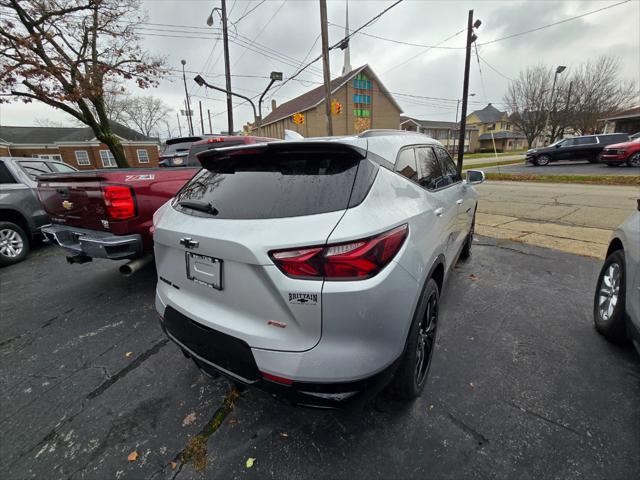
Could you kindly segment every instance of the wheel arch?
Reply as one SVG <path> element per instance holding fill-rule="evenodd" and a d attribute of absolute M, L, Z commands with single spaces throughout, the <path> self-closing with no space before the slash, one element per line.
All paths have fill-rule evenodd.
<path fill-rule="evenodd" d="M 607 257 L 614 252 L 620 250 L 624 251 L 624 246 L 621 240 L 622 239 L 620 239 L 616 237 L 610 243 L 605 258 Z"/>
<path fill-rule="evenodd" d="M 32 235 L 31 229 L 29 224 L 27 220 L 24 215 L 17 211 L 12 209 L 0 208 L 0 222 L 4 221 L 13 223 L 17 225 L 22 228 L 29 237 Z"/>

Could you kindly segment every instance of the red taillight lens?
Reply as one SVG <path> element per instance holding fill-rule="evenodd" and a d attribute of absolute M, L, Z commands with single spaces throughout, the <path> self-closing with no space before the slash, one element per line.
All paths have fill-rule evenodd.
<path fill-rule="evenodd" d="M 108 214 L 111 220 L 125 220 L 135 217 L 136 213 L 136 204 L 133 192 L 131 188 L 125 186 L 109 185 L 103 187 L 103 195 Z"/>
<path fill-rule="evenodd" d="M 272 251 L 270 255 L 275 264 L 287 275 L 291 277 L 305 279 L 346 280 L 354 280 L 370 278 L 382 270 L 398 252 L 406 239 L 408 232 L 408 225 L 403 225 L 376 236 L 347 243 L 331 244 L 324 247 L 314 247 Z"/>
<path fill-rule="evenodd" d="M 264 379 L 277 383 L 285 385 L 291 385 L 293 384 L 293 380 L 278 376 L 263 372 L 261 372 Z"/>

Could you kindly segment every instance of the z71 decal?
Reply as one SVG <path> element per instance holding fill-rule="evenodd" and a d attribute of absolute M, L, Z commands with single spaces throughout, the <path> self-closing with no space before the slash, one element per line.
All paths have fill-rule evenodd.
<path fill-rule="evenodd" d="M 130 181 L 139 181 L 152 180 L 156 179 L 154 174 L 144 174 L 142 175 L 126 175 L 125 177 L 125 181 L 129 182 Z"/>
<path fill-rule="evenodd" d="M 317 299 L 318 295 L 314 293 L 289 293 L 289 304 L 312 305 L 317 305 Z"/>

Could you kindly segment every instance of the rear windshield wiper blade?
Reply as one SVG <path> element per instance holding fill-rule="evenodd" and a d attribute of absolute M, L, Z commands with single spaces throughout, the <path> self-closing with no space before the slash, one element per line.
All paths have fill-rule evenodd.
<path fill-rule="evenodd" d="M 200 211 L 212 215 L 216 215 L 220 212 L 210 203 L 206 202 L 194 201 L 185 200 L 177 202 L 179 206 L 193 210 Z"/>

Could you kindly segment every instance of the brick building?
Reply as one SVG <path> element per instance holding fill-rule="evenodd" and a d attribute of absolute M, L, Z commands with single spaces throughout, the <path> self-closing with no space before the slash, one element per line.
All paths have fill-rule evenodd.
<path fill-rule="evenodd" d="M 333 134 L 337 136 L 357 134 L 367 129 L 399 129 L 401 108 L 368 65 L 365 65 L 347 72 L 331 81 L 331 99 L 340 103 L 342 107 L 341 112 L 332 116 Z M 274 138 L 284 138 L 284 129 L 298 132 L 304 137 L 326 136 L 324 86 L 322 85 L 279 106 L 272 100 L 272 111 L 263 119 L 261 132 L 254 128 L 251 133 Z M 294 123 L 295 114 L 302 114 L 303 123 Z"/>
<path fill-rule="evenodd" d="M 115 159 L 107 146 L 97 140 L 90 127 L 36 127 L 0 126 L 0 156 L 44 158 L 60 160 L 81 170 L 116 167 Z M 145 136 L 127 127 L 113 122 L 112 127 L 114 133 L 120 138 L 128 162 L 131 167 L 158 167 L 159 146 L 158 139 Z"/>

